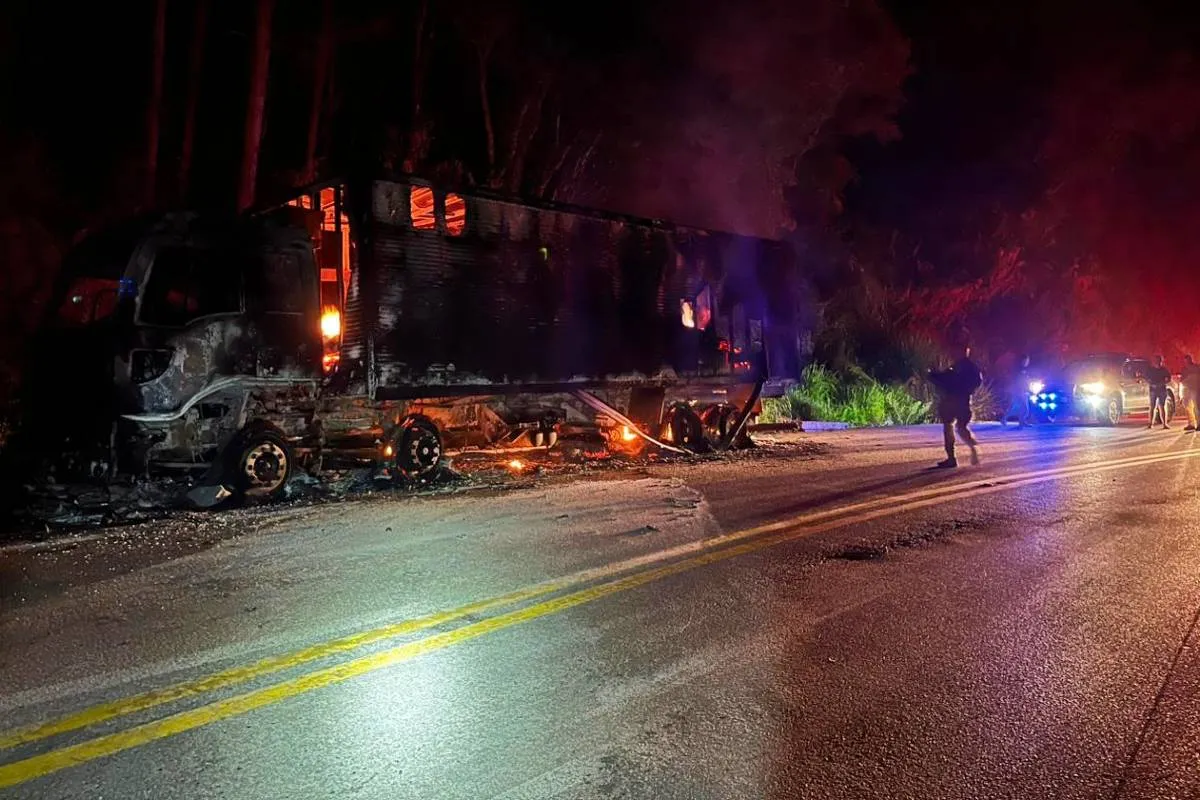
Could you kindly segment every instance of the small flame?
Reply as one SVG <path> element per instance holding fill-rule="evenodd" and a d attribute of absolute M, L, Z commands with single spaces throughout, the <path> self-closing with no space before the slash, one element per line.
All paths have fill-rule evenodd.
<path fill-rule="evenodd" d="M 687 328 L 695 328 L 696 324 L 694 307 L 692 303 L 686 300 L 681 300 L 680 303 L 682 325 Z"/>
<path fill-rule="evenodd" d="M 327 339 L 334 339 L 341 335 L 341 324 L 340 311 L 335 307 L 326 307 L 323 311 L 321 319 L 321 331 L 323 336 Z"/>
<path fill-rule="evenodd" d="M 391 458 L 394 454 L 394 450 L 393 445 L 389 444 L 384 447 L 383 453 L 385 457 Z"/>
<path fill-rule="evenodd" d="M 522 471 L 525 467 L 525 463 L 518 459 L 512 459 L 508 464 L 509 468 L 515 471 Z"/>
<path fill-rule="evenodd" d="M 622 440 L 626 442 L 634 441 L 638 438 L 638 434 L 632 430 L 627 426 L 623 426 L 622 433 Z"/>

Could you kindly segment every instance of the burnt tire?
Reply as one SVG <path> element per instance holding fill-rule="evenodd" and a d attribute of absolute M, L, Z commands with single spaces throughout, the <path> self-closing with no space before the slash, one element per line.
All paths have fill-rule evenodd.
<path fill-rule="evenodd" d="M 442 455 L 442 439 L 436 426 L 428 417 L 414 416 L 408 418 L 402 423 L 395 436 L 394 455 L 394 466 L 402 477 L 412 480 L 427 477 L 435 472 L 440 463 Z"/>
<path fill-rule="evenodd" d="M 707 438 L 711 446 L 715 448 L 743 448 L 753 445 L 744 429 L 731 443 L 729 440 L 738 421 L 740 412 L 736 407 L 730 404 L 724 403 L 708 407 L 701 416 Z"/>
<path fill-rule="evenodd" d="M 236 493 L 242 498 L 253 501 L 264 501 L 277 499 L 282 496 L 293 471 L 295 459 L 287 439 L 276 428 L 266 425 L 251 424 L 240 433 L 229 448 L 230 457 L 226 468 Z"/>
<path fill-rule="evenodd" d="M 690 406 L 681 403 L 674 406 L 669 413 L 666 422 L 670 443 L 677 447 L 696 453 L 707 452 L 710 448 L 709 443 L 705 435 L 705 427 L 701 418 Z"/>

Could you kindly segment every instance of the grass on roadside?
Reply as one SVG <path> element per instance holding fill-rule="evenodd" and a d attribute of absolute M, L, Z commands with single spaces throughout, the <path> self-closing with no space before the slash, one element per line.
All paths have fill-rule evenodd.
<path fill-rule="evenodd" d="M 928 401 L 914 397 L 905 385 L 885 385 L 860 370 L 854 370 L 844 376 L 818 364 L 810 364 L 803 372 L 800 383 L 790 389 L 784 397 L 764 399 L 761 421 L 766 423 L 799 420 L 813 420 L 843 422 L 858 426 L 912 425 L 930 420 L 931 405 Z"/>

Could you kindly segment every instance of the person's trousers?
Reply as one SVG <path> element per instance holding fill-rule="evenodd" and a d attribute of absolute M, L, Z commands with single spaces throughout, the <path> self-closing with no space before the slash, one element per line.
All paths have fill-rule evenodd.
<path fill-rule="evenodd" d="M 955 439 L 956 433 L 959 440 L 973 450 L 977 447 L 977 441 L 968 426 L 971 419 L 971 413 L 969 407 L 954 410 L 949 413 L 942 413 L 945 451 L 949 459 L 955 457 Z"/>
<path fill-rule="evenodd" d="M 1167 394 L 1165 390 L 1161 391 L 1152 390 L 1150 394 L 1150 425 L 1154 425 L 1157 417 L 1165 426 L 1169 421 L 1166 416 L 1166 404 Z"/>

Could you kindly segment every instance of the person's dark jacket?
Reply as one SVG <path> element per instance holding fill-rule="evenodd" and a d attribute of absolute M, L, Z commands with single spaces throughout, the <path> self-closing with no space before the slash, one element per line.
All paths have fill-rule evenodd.
<path fill-rule="evenodd" d="M 931 372 L 929 377 L 939 394 L 939 415 L 943 420 L 960 419 L 970 416 L 970 397 L 982 384 L 981 369 L 968 357 L 964 356 L 954 363 L 950 369 Z"/>
<path fill-rule="evenodd" d="M 1171 371 L 1165 367 L 1152 366 L 1147 371 L 1146 376 L 1147 382 L 1151 390 L 1157 393 L 1165 393 L 1167 386 L 1171 379 Z"/>
<path fill-rule="evenodd" d="M 969 358 L 964 356 L 957 361 L 947 370 L 931 372 L 930 378 L 942 397 L 969 400 L 970 396 L 982 385 L 981 369 Z"/>

